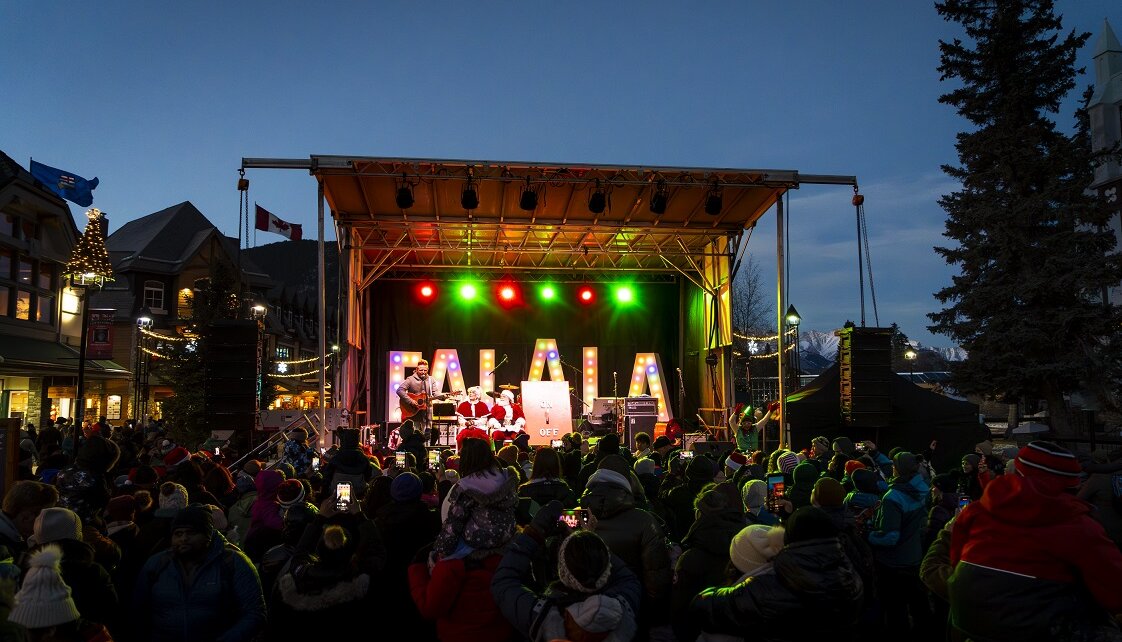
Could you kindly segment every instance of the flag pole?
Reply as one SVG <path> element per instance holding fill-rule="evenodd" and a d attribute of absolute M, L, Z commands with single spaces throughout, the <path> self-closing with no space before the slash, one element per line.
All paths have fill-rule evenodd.
<path fill-rule="evenodd" d="M 324 441 L 326 433 L 326 369 L 327 365 L 326 354 L 326 305 L 324 223 L 324 189 L 323 180 L 319 178 L 317 193 L 318 217 L 318 265 L 319 305 L 318 316 L 319 330 L 318 334 L 320 363 L 319 380 L 319 429 L 320 447 L 326 447 Z"/>

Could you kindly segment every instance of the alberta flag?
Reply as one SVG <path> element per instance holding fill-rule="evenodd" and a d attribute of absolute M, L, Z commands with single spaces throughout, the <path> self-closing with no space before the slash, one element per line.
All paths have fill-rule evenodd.
<path fill-rule="evenodd" d="M 92 190 L 98 186 L 99 182 L 98 178 L 87 180 L 76 174 L 41 164 L 30 160 L 30 172 L 35 179 L 62 198 L 73 202 L 83 207 L 89 207 L 93 202 Z"/>
<path fill-rule="evenodd" d="M 259 230 L 276 233 L 286 237 L 291 240 L 298 241 L 302 239 L 302 226 L 298 224 L 291 224 L 281 219 L 260 206 L 255 204 L 256 210 L 256 221 L 255 228 Z"/>

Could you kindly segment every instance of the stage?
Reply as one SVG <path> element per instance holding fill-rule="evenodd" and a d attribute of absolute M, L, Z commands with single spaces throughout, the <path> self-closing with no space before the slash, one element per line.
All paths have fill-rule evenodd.
<path fill-rule="evenodd" d="M 772 208 L 783 222 L 783 193 L 805 183 L 857 186 L 855 176 L 805 175 L 793 170 L 671 167 L 314 155 L 306 159 L 242 158 L 242 168 L 305 169 L 316 178 L 321 244 L 328 205 L 348 283 L 336 305 L 346 331 L 341 366 L 332 377 L 333 389 L 359 425 L 384 425 L 395 421 L 392 390 L 411 370 L 409 360 L 422 357 L 436 363 L 454 353 L 456 367 L 446 369 L 442 390 L 451 391 L 456 383 L 494 388 L 495 383 L 568 382 L 582 408 L 598 397 L 657 397 L 660 419 L 695 417 L 700 409 L 726 410 L 731 404 L 731 287 L 755 223 Z M 782 224 L 777 229 L 779 271 L 776 309 L 786 310 Z M 327 302 L 320 301 L 320 327 L 325 327 Z M 321 358 L 326 366 L 326 339 L 321 335 Z M 456 300 L 468 290 L 476 303 Z M 617 292 L 622 285 L 630 289 L 627 302 Z M 507 299 L 504 285 L 518 291 Z"/>

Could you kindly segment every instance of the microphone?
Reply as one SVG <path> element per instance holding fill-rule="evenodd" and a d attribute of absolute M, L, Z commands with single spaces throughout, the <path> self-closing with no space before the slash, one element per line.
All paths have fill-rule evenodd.
<path fill-rule="evenodd" d="M 681 374 L 682 371 L 680 367 L 679 366 L 676 370 L 678 374 Z"/>

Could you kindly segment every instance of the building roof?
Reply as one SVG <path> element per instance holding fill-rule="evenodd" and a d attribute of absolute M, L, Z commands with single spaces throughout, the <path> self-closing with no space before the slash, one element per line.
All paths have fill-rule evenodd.
<path fill-rule="evenodd" d="M 237 260 L 238 240 L 224 235 L 188 200 L 178 204 L 129 222 L 108 236 L 106 244 L 116 271 L 142 271 L 155 273 L 174 274 L 182 271 L 184 264 L 197 254 L 200 247 L 215 237 L 232 260 Z M 252 278 L 254 284 L 263 286 L 269 283 L 268 275 L 250 260 L 242 258 L 242 271 Z"/>

